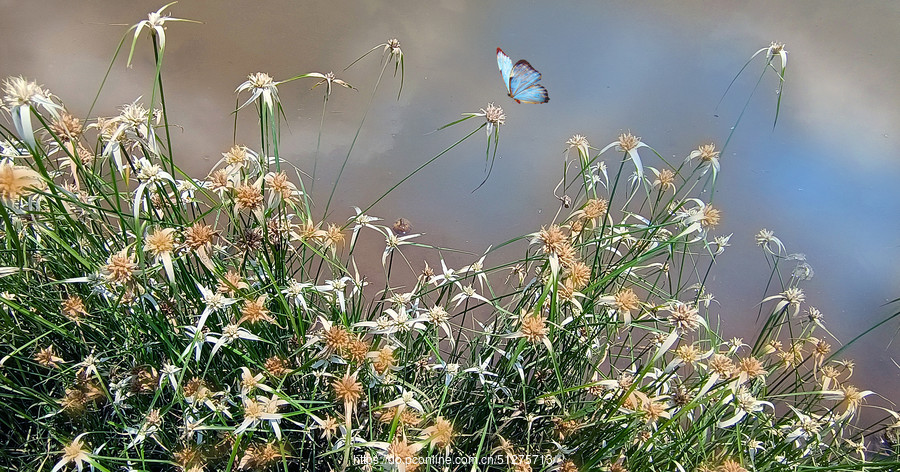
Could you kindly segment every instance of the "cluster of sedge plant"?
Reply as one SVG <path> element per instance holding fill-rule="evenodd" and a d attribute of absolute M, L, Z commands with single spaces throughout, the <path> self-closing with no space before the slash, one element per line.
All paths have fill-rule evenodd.
<path fill-rule="evenodd" d="M 852 385 L 853 362 L 835 360 L 819 310 L 807 305 L 798 283 L 812 276 L 810 267 L 765 229 L 756 236 L 774 270 L 761 334 L 753 344 L 723 337 L 711 323 L 717 303 L 704 286 L 714 262 L 728 246 L 730 236 L 719 232 L 721 211 L 698 197 L 719 171 L 719 151 L 707 144 L 672 164 L 628 132 L 599 150 L 578 134 L 568 141 L 559 185 L 560 212 L 540 230 L 507 243 L 523 247 L 521 259 L 488 265 L 493 249 L 462 267 L 452 269 L 436 250 L 408 290 L 390 283 L 395 263 L 411 245 L 429 250 L 403 219 L 392 225 L 369 213 L 375 203 L 339 221 L 318 219 L 301 171 L 280 158 L 278 85 L 307 76 L 325 83 L 325 104 L 334 85 L 350 86 L 331 74 L 307 73 L 281 82 L 258 72 L 237 88 L 260 119 L 260 147 L 232 146 L 205 178 L 186 176 L 173 159 L 160 75 L 168 17 L 159 10 L 135 27 L 135 40 L 147 28 L 157 57 L 157 73 L 150 105 L 133 102 L 112 118 L 77 119 L 49 90 L 18 76 L 4 81 L 4 105 L 13 125 L 2 128 L 0 313 L 1 458 L 15 470 L 90 468 L 97 470 L 544 470 L 671 471 L 821 470 L 836 463 L 848 470 L 897 468 L 896 449 L 873 447 L 853 421 L 871 393 Z M 887 421 L 866 433 L 897 444 L 900 414 L 885 409 Z M 506 115 L 492 104 L 481 115 L 494 147 Z M 390 64 L 403 71 L 399 41 L 383 43 L 382 74 Z M 382 254 L 356 253 L 361 238 L 384 239 Z M 384 272 L 368 279 L 357 267 L 377 267 L 379 259 Z M 640 152 L 661 162 L 645 167 Z M 366 281 L 385 277 L 380 291 Z"/>

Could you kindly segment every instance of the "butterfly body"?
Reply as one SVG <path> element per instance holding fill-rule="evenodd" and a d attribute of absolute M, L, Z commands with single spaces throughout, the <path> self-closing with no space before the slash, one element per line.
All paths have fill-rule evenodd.
<path fill-rule="evenodd" d="M 497 51 L 497 56 L 498 66 L 501 72 L 501 76 L 507 89 L 509 97 L 513 99 L 518 103 L 547 103 L 550 99 L 546 88 L 540 84 L 541 74 L 525 60 L 520 60 L 514 64 L 509 57 L 498 46 Z"/>

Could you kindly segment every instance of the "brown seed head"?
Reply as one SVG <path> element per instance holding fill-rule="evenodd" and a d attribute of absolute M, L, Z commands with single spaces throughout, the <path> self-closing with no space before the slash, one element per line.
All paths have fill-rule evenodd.
<path fill-rule="evenodd" d="M 187 382 L 186 382 L 182 388 L 184 397 L 193 397 L 199 392 L 204 389 L 206 389 L 205 382 L 201 379 L 197 377 L 194 377 Z"/>
<path fill-rule="evenodd" d="M 568 270 L 568 278 L 571 282 L 574 290 L 580 290 L 589 284 L 591 276 L 591 268 L 584 263 L 577 260 Z"/>
<path fill-rule="evenodd" d="M 421 423 L 422 419 L 415 411 L 409 408 L 405 408 L 400 412 L 399 419 L 399 423 L 404 426 L 409 426 L 416 427 Z"/>
<path fill-rule="evenodd" d="M 630 288 L 625 288 L 618 291 L 614 297 L 614 302 L 617 310 L 622 311 L 632 311 L 640 308 L 640 300 L 636 293 Z"/>
<path fill-rule="evenodd" d="M 560 266 L 567 269 L 572 267 L 577 261 L 577 253 L 573 246 L 567 241 L 565 241 L 558 246 L 556 254 L 559 261 Z"/>
<path fill-rule="evenodd" d="M 44 98 L 49 98 L 49 92 L 35 82 L 28 80 L 21 76 L 17 77 L 8 77 L 3 83 L 3 87 L 5 95 L 4 101 L 8 109 L 20 106 L 33 104 L 37 99 Z"/>
<path fill-rule="evenodd" d="M 345 240 L 345 236 L 341 230 L 341 227 L 333 223 L 329 224 L 324 236 L 323 239 L 326 245 L 331 248 L 336 248 L 342 246 Z"/>
<path fill-rule="evenodd" d="M 578 429 L 579 424 L 576 420 L 572 419 L 564 420 L 561 418 L 553 418 L 554 428 L 555 432 L 560 440 L 564 440 Z"/>
<path fill-rule="evenodd" d="M 63 110 L 51 123 L 50 126 L 51 131 L 60 139 L 64 141 L 73 141 L 78 139 L 84 130 L 82 121 L 74 116 Z"/>
<path fill-rule="evenodd" d="M 557 285 L 558 295 L 560 301 L 565 302 L 573 302 L 575 299 L 575 289 L 571 279 L 565 279 L 562 284 Z"/>
<path fill-rule="evenodd" d="M 211 174 L 208 178 L 208 184 L 211 190 L 217 192 L 221 192 L 229 189 L 234 186 L 231 176 L 226 169 L 218 169 Z"/>
<path fill-rule="evenodd" d="M 672 402 L 677 406 L 681 407 L 687 405 L 693 400 L 693 396 L 685 389 L 682 387 L 678 387 L 671 395 Z"/>
<path fill-rule="evenodd" d="M 347 347 L 350 341 L 350 335 L 344 327 L 336 324 L 325 330 L 324 328 L 320 333 L 321 338 L 324 340 L 327 353 L 336 353 L 341 351 Z"/>
<path fill-rule="evenodd" d="M 408 443 L 405 437 L 401 437 L 397 435 L 388 447 L 387 453 L 389 462 L 396 465 L 399 470 L 404 470 L 407 472 L 413 472 L 418 469 L 420 463 L 415 460 L 416 452 L 414 448 Z"/>
<path fill-rule="evenodd" d="M 572 460 L 566 460 L 566 461 L 562 463 L 559 467 L 558 471 L 561 472 L 578 472 L 579 470 L 578 468 Z"/>
<path fill-rule="evenodd" d="M 224 275 L 222 280 L 217 284 L 217 292 L 230 295 L 236 295 L 237 290 L 250 288 L 249 286 L 244 280 L 242 276 L 237 272 L 233 270 L 228 270 Z"/>
<path fill-rule="evenodd" d="M 252 444 L 246 450 L 238 465 L 238 470 L 252 469 L 257 470 L 262 470 L 276 463 L 277 460 L 281 458 L 280 450 L 275 442 L 269 442 L 264 444 Z"/>
<path fill-rule="evenodd" d="M 0 199 L 8 201 L 14 201 L 31 194 L 35 188 L 43 188 L 43 182 L 39 174 L 28 167 L 15 165 L 8 161 L 4 160 L 0 165 Z"/>
<path fill-rule="evenodd" d="M 821 358 L 826 356 L 830 353 L 831 349 L 831 345 L 823 339 L 818 341 L 815 345 L 814 350 L 815 355 Z"/>
<path fill-rule="evenodd" d="M 753 379 L 764 376 L 767 372 L 760 361 L 754 357 L 747 357 L 739 360 L 738 362 L 737 369 L 739 374 L 742 378 Z"/>
<path fill-rule="evenodd" d="M 241 184 L 235 190 L 235 199 L 237 207 L 241 209 L 255 210 L 260 208 L 263 201 L 263 197 L 260 188 L 255 185 Z"/>
<path fill-rule="evenodd" d="M 264 321 L 275 324 L 276 320 L 270 316 L 266 306 L 267 295 L 261 295 L 255 300 L 245 300 L 241 308 L 241 317 L 238 323 L 239 324 L 246 321 L 252 324 L 262 321 Z"/>
<path fill-rule="evenodd" d="M 703 210 L 703 215 L 700 222 L 703 227 L 713 228 L 719 224 L 721 219 L 721 211 L 715 208 L 711 205 L 706 205 Z"/>
<path fill-rule="evenodd" d="M 371 346 L 359 335 L 350 340 L 346 348 L 348 359 L 359 364 L 365 360 Z"/>
<path fill-rule="evenodd" d="M 266 223 L 266 231 L 270 242 L 273 246 L 280 247 L 285 245 L 290 240 L 292 225 L 286 218 L 275 217 L 273 218 L 269 218 Z"/>
<path fill-rule="evenodd" d="M 699 158 L 704 162 L 709 162 L 717 158 L 720 154 L 720 152 L 715 150 L 715 144 L 711 143 L 709 144 L 703 145 L 698 148 Z"/>
<path fill-rule="evenodd" d="M 624 152 L 628 152 L 636 148 L 640 143 L 640 137 L 633 136 L 630 132 L 628 133 L 621 134 L 618 138 L 619 149 Z"/>
<path fill-rule="evenodd" d="M 546 323 L 546 319 L 537 314 L 529 314 L 531 315 L 524 316 L 521 321 L 520 334 L 533 343 L 537 343 L 542 342 L 546 338 L 549 331 Z"/>
<path fill-rule="evenodd" d="M 173 252 L 175 248 L 174 229 L 170 228 L 162 228 L 148 234 L 145 240 L 145 249 L 150 252 L 153 256 L 159 256 L 163 254 L 169 254 Z"/>
<path fill-rule="evenodd" d="M 264 241 L 264 237 L 260 228 L 256 227 L 245 229 L 239 236 L 235 242 L 235 246 L 242 254 L 253 254 L 260 250 Z"/>
<path fill-rule="evenodd" d="M 731 459 L 726 459 L 720 466 L 715 469 L 715 472 L 749 472 L 745 468 L 740 465 L 740 463 Z"/>
<path fill-rule="evenodd" d="M 66 389 L 64 397 L 58 401 L 60 405 L 68 416 L 73 417 L 80 416 L 85 413 L 88 400 L 83 390 L 77 389 Z"/>
<path fill-rule="evenodd" d="M 677 347 L 675 351 L 675 355 L 679 360 L 685 364 L 692 364 L 697 361 L 700 357 L 700 352 L 698 347 L 692 344 L 685 344 Z"/>
<path fill-rule="evenodd" d="M 439 415 L 435 420 L 433 425 L 425 429 L 424 432 L 428 436 L 428 440 L 437 447 L 442 447 L 449 446 L 452 441 L 454 433 L 452 423 Z"/>
<path fill-rule="evenodd" d="M 132 278 L 137 269 L 137 262 L 129 254 L 127 249 L 124 249 L 119 252 L 110 256 L 104 269 L 107 280 L 113 283 L 123 284 L 131 281 Z"/>
<path fill-rule="evenodd" d="M 324 419 L 322 424 L 318 428 L 322 430 L 322 436 L 329 440 L 330 440 L 333 435 L 336 434 L 339 429 L 340 425 L 336 418 L 329 416 Z"/>
<path fill-rule="evenodd" d="M 393 349 L 387 347 L 383 347 L 370 355 L 373 367 L 378 374 L 383 374 L 394 366 L 396 361 L 393 354 Z"/>
<path fill-rule="evenodd" d="M 204 470 L 205 464 L 202 453 L 199 447 L 193 444 L 186 444 L 185 446 L 173 453 L 173 462 L 180 468 L 182 472 L 199 472 Z"/>
<path fill-rule="evenodd" d="M 605 215 L 608 209 L 608 201 L 604 199 L 589 199 L 585 205 L 583 209 L 585 218 L 592 220 L 601 217 Z"/>
<path fill-rule="evenodd" d="M 190 250 L 196 250 L 200 248 L 211 244 L 216 233 L 211 226 L 210 226 L 198 221 L 184 230 L 185 244 Z"/>
<path fill-rule="evenodd" d="M 279 356 L 272 356 L 266 360 L 264 366 L 267 372 L 271 375 L 275 377 L 282 377 L 287 374 L 290 370 L 289 362 L 285 359 Z"/>
<path fill-rule="evenodd" d="M 77 322 L 84 316 L 88 315 L 88 312 L 84 303 L 80 296 L 76 295 L 72 295 L 63 301 L 61 310 L 65 316 L 69 319 Z"/>
<path fill-rule="evenodd" d="M 730 378 L 735 369 L 734 364 L 731 359 L 724 355 L 715 353 L 709 362 L 709 370 L 723 378 Z"/>
<path fill-rule="evenodd" d="M 266 179 L 267 187 L 273 192 L 279 195 L 284 201 L 293 201 L 297 191 L 296 187 L 289 179 L 287 175 L 284 171 L 277 173 L 269 174 Z"/>
<path fill-rule="evenodd" d="M 51 345 L 38 351 L 35 356 L 34 359 L 37 363 L 45 367 L 54 368 L 59 368 L 59 364 L 65 361 L 56 355 L 54 346 Z"/>
<path fill-rule="evenodd" d="M 131 378 L 130 387 L 131 392 L 138 394 L 155 392 L 159 385 L 159 375 L 157 370 L 151 367 L 142 367 L 133 369 Z"/>
<path fill-rule="evenodd" d="M 74 157 L 78 159 L 82 165 L 89 166 L 94 162 L 95 158 L 95 154 L 91 150 L 79 143 L 76 148 L 74 153 Z"/>
<path fill-rule="evenodd" d="M 666 403 L 655 401 L 650 401 L 642 406 L 642 411 L 644 415 L 645 420 L 650 423 L 654 423 L 666 413 L 667 407 Z"/>
<path fill-rule="evenodd" d="M 547 228 L 542 227 L 536 239 L 541 242 L 543 252 L 549 254 L 554 253 L 558 254 L 562 246 L 569 244 L 565 235 L 564 235 L 559 226 L 554 224 Z"/>
<path fill-rule="evenodd" d="M 98 383 L 95 379 L 89 379 L 79 378 L 77 385 L 77 389 L 83 393 L 85 399 L 90 402 L 93 401 L 97 401 L 105 398 L 105 392 L 100 387 Z"/>
<path fill-rule="evenodd" d="M 300 224 L 298 229 L 302 240 L 311 241 L 321 239 L 325 237 L 326 231 L 319 229 L 320 224 L 317 224 L 310 220 L 306 220 L 306 221 Z"/>
<path fill-rule="evenodd" d="M 656 182 L 653 184 L 659 185 L 662 190 L 670 189 L 674 190 L 676 188 L 675 183 L 675 174 L 672 170 L 666 169 L 660 170 L 660 172 Z"/>
<path fill-rule="evenodd" d="M 678 302 L 670 309 L 670 313 L 668 320 L 672 325 L 682 333 L 691 332 L 697 329 L 700 324 L 700 318 L 697 309 L 685 303 Z"/>
<path fill-rule="evenodd" d="M 249 162 L 251 155 L 248 148 L 244 146 L 235 145 L 227 152 L 222 154 L 224 159 L 227 164 L 237 167 L 241 167 L 245 165 Z"/>
<path fill-rule="evenodd" d="M 337 400 L 342 403 L 354 406 L 358 403 L 362 394 L 362 385 L 357 379 L 357 374 L 355 373 L 351 374 L 348 372 L 340 379 L 333 381 L 331 385 Z"/>

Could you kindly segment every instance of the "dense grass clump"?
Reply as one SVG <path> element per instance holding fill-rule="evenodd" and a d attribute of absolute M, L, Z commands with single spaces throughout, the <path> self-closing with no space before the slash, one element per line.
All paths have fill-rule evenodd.
<path fill-rule="evenodd" d="M 406 246 L 430 247 L 401 220 L 391 225 L 361 208 L 347 219 L 325 221 L 312 203 L 305 174 L 281 158 L 279 85 L 305 77 L 322 81 L 326 106 L 333 85 L 350 86 L 330 74 L 307 73 L 281 82 L 259 72 L 238 87 L 240 115 L 255 109 L 261 127 L 258 146 L 234 145 L 206 176 L 186 176 L 172 157 L 161 75 L 166 20 L 161 9 L 135 27 L 135 39 L 147 28 L 159 64 L 152 99 L 123 106 L 118 116 L 77 119 L 50 91 L 21 77 L 4 81 L 4 104 L 12 125 L 2 127 L 0 289 L 0 401 L 0 461 L 14 471 L 93 467 L 99 470 L 606 470 L 610 471 L 889 470 L 897 467 L 898 412 L 886 411 L 887 423 L 863 433 L 854 422 L 871 391 L 853 385 L 853 362 L 834 360 L 819 311 L 807 304 L 801 286 L 810 269 L 766 229 L 756 239 L 773 269 L 760 336 L 751 342 L 728 338 L 708 321 L 713 302 L 704 285 L 716 259 L 729 245 L 717 207 L 699 197 L 719 172 L 719 150 L 706 145 L 670 163 L 634 135 L 624 134 L 600 150 L 578 134 L 569 141 L 558 186 L 561 212 L 533 233 L 503 244 L 523 248 L 517 261 L 491 261 L 493 250 L 463 267 L 448 267 L 437 251 L 412 276 L 403 252 Z M 496 148 L 504 111 L 493 105 L 464 117 L 486 120 L 459 142 L 486 128 L 489 136 L 488 157 Z M 399 41 L 382 44 L 382 69 L 403 72 Z M 384 252 L 369 255 L 356 250 L 363 237 L 385 240 Z M 384 270 L 367 278 L 358 268 L 379 266 Z M 397 277 L 416 280 L 400 290 L 391 280 Z"/>

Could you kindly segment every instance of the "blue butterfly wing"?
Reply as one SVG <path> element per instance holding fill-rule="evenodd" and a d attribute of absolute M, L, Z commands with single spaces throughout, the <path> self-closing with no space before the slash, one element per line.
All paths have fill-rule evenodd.
<path fill-rule="evenodd" d="M 542 75 L 525 60 L 519 60 L 512 68 L 508 86 L 509 96 L 519 103 L 547 103 L 549 100 L 547 89 L 538 83 Z"/>
<path fill-rule="evenodd" d="M 513 98 L 518 103 L 527 103 L 536 104 L 547 103 L 549 99 L 548 91 L 541 85 L 535 84 L 517 93 Z"/>
<path fill-rule="evenodd" d="M 509 94 L 510 92 L 510 83 L 513 66 L 511 59 L 498 46 L 497 51 L 497 58 L 498 66 L 501 72 L 501 75 Z"/>

